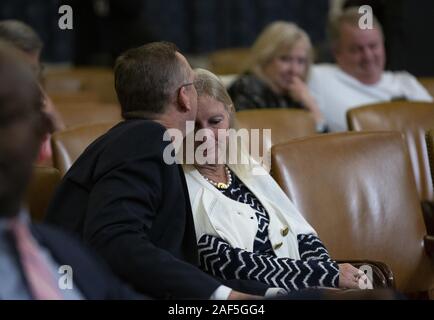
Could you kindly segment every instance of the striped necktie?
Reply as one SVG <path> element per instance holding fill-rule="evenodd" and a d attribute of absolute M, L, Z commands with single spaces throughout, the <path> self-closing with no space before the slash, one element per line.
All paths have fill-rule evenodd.
<path fill-rule="evenodd" d="M 59 300 L 64 299 L 50 269 L 46 261 L 42 255 L 38 246 L 31 234 L 26 224 L 19 220 L 19 218 L 13 218 L 10 223 L 10 229 L 14 237 L 22 268 L 32 296 L 36 300 Z"/>

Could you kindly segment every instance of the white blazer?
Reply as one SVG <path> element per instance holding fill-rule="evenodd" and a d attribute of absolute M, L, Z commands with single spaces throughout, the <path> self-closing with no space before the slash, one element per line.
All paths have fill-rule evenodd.
<path fill-rule="evenodd" d="M 224 195 L 212 185 L 191 165 L 185 165 L 184 169 L 190 197 L 197 239 L 205 234 L 218 237 L 229 243 L 232 247 L 244 249 L 253 253 L 254 240 L 258 230 L 258 223 L 255 211 L 249 205 L 232 200 Z M 261 171 L 259 175 L 252 175 L 252 167 L 245 165 L 228 165 L 231 169 L 259 200 L 269 215 L 270 223 L 268 228 L 270 240 L 277 257 L 286 257 L 294 259 L 300 259 L 297 237 L 298 234 L 316 234 L 315 230 L 311 227 L 271 176 L 259 165 L 254 169 Z"/>

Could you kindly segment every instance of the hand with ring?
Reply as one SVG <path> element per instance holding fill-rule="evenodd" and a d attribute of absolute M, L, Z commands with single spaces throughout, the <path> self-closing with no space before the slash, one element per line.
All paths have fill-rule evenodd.
<path fill-rule="evenodd" d="M 360 278 L 362 277 L 366 277 L 366 276 L 363 271 L 360 270 L 348 263 L 343 263 L 345 264 L 339 264 L 339 288 L 352 289 L 360 289 L 359 282 Z"/>

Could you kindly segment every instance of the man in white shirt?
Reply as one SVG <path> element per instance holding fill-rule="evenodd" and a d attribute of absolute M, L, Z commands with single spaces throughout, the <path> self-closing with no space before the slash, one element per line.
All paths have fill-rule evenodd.
<path fill-rule="evenodd" d="M 385 52 L 382 29 L 377 19 L 373 16 L 373 29 L 361 29 L 358 24 L 361 17 L 357 8 L 351 8 L 346 10 L 332 21 L 330 29 L 333 53 L 337 64 L 319 64 L 312 68 L 309 80 L 309 86 L 328 124 L 330 131 L 347 131 L 346 116 L 347 110 L 363 105 L 400 99 L 424 101 L 432 101 L 432 98 L 416 78 L 407 72 L 396 72 L 384 71 L 385 63 Z"/>

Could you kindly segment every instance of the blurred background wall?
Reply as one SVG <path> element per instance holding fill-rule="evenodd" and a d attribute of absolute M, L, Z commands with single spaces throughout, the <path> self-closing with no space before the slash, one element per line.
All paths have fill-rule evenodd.
<path fill-rule="evenodd" d="M 165 40 L 175 42 L 184 53 L 192 55 L 205 55 L 218 49 L 250 46 L 263 27 L 275 20 L 285 20 L 297 23 L 308 32 L 317 51 L 317 61 L 331 61 L 331 56 L 327 46 L 326 27 L 328 16 L 339 11 L 342 5 L 353 5 L 370 4 L 384 25 L 387 53 L 388 69 L 395 70 L 405 69 L 418 76 L 434 76 L 434 45 L 431 34 L 434 30 L 434 0 L 428 0 L 272 0 L 68 0 L 1 0 L 0 5 L 0 19 L 19 19 L 29 24 L 37 30 L 44 42 L 43 60 L 52 63 L 66 63 L 78 65 L 98 65 L 111 66 L 116 56 L 125 49 L 155 40 Z M 74 30 L 59 30 L 58 25 L 59 14 L 58 9 L 61 4 L 68 4 L 72 6 L 74 15 Z"/>
<path fill-rule="evenodd" d="M 127 48 L 153 40 L 165 40 L 175 42 L 184 53 L 201 54 L 228 47 L 243 47 L 250 46 L 262 28 L 270 22 L 280 19 L 296 22 L 307 31 L 315 43 L 325 42 L 325 28 L 329 5 L 328 0 L 159 0 L 71 0 L 67 1 L 53 0 L 1 0 L 0 5 L 0 19 L 20 19 L 34 27 L 41 35 L 45 43 L 44 60 L 52 62 L 71 61 L 77 64 L 110 64 L 115 56 Z M 74 14 L 74 29 L 62 31 L 56 26 L 59 16 L 58 9 L 61 4 L 68 4 L 72 6 Z"/>

